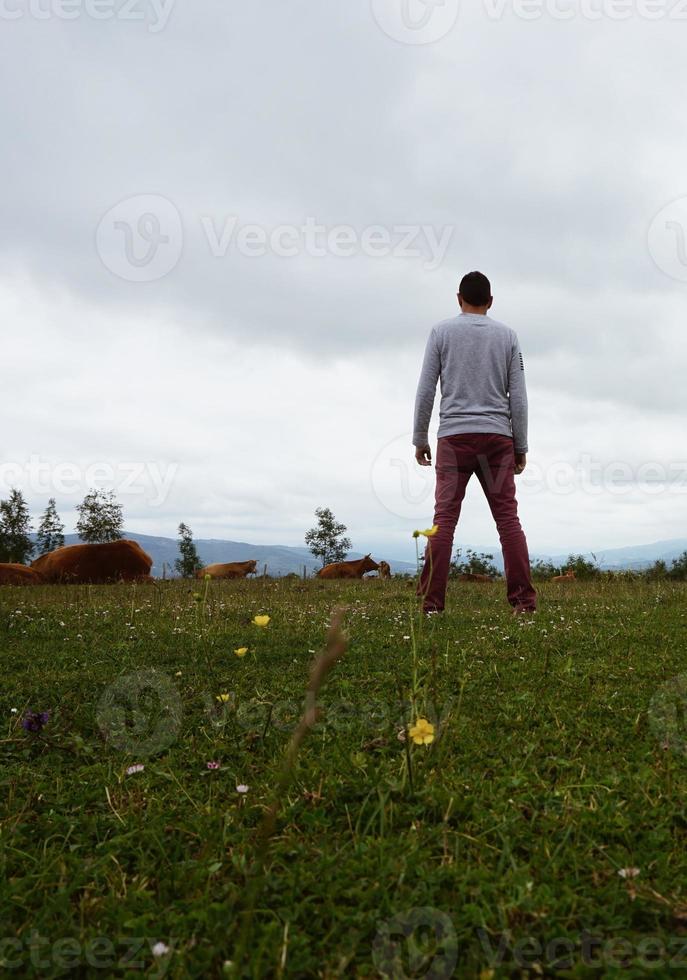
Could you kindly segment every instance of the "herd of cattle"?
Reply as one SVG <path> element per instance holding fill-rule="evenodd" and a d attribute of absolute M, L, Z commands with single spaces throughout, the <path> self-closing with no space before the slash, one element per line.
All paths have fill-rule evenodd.
<path fill-rule="evenodd" d="M 153 561 L 137 542 L 128 539 L 99 544 L 79 544 L 62 547 L 41 556 L 28 565 L 13 563 L 0 563 L 0 585 L 23 585 L 56 583 L 87 584 L 102 584 L 116 582 L 149 582 L 154 580 L 150 574 Z M 390 565 L 384 561 L 377 563 L 368 554 L 363 559 L 327 565 L 318 572 L 318 576 L 324 578 L 363 578 L 366 572 L 377 571 L 379 579 L 391 577 Z M 257 560 L 210 565 L 197 571 L 196 579 L 242 579 L 257 572 Z"/>
<path fill-rule="evenodd" d="M 55 583 L 98 584 L 117 582 L 153 582 L 151 574 L 152 558 L 133 540 L 120 540 L 101 544 L 79 544 L 62 547 L 41 556 L 32 562 L 30 566 L 13 563 L 0 563 L 0 585 L 22 585 Z M 317 577 L 327 579 L 362 579 L 369 572 L 377 572 L 376 578 L 386 579 L 391 577 L 391 569 L 386 561 L 375 562 L 368 553 L 363 559 L 328 564 L 318 571 Z M 257 560 L 210 565 L 196 571 L 196 579 L 242 579 L 257 572 Z M 466 573 L 460 576 L 460 581 L 479 582 L 492 582 L 490 575 Z M 553 577 L 552 582 L 568 582 L 575 579 L 575 572 Z"/>

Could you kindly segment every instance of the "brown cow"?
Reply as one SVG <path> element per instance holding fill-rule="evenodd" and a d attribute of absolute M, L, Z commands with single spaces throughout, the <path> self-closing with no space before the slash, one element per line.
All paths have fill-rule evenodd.
<path fill-rule="evenodd" d="M 39 572 L 28 566 L 22 564 L 10 563 L 0 563 L 0 585 L 26 585 L 39 584 L 44 580 Z"/>
<path fill-rule="evenodd" d="M 334 563 L 327 565 L 318 571 L 317 577 L 332 579 L 335 578 L 354 578 L 361 579 L 366 572 L 378 570 L 380 566 L 368 554 L 363 558 L 358 560 Z"/>
<path fill-rule="evenodd" d="M 460 575 L 459 580 L 463 582 L 478 582 L 482 583 L 494 581 L 492 577 L 486 574 L 470 573 L 464 573 Z"/>
<path fill-rule="evenodd" d="M 32 563 L 31 567 L 39 572 L 47 582 L 81 584 L 91 583 L 96 584 L 123 581 L 152 581 L 150 574 L 152 559 L 137 542 L 130 540 L 118 540 L 113 542 L 90 544 L 78 544 L 60 548 L 41 556 Z"/>
<path fill-rule="evenodd" d="M 195 573 L 197 579 L 203 579 L 208 576 L 214 579 L 237 579 L 244 578 L 248 575 L 255 573 L 257 568 L 257 560 L 252 560 L 248 561 L 221 564 L 213 564 L 199 570 Z"/>
<path fill-rule="evenodd" d="M 551 579 L 552 582 L 563 583 L 575 580 L 576 579 L 576 575 L 574 571 L 570 571 L 566 573 L 561 575 L 555 576 Z"/>

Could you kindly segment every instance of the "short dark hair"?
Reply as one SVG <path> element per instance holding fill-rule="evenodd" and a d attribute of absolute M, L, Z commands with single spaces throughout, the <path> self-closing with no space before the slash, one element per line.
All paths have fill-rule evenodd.
<path fill-rule="evenodd" d="M 482 273 L 478 271 L 474 271 L 465 275 L 461 281 L 459 289 L 459 295 L 470 305 L 476 307 L 486 306 L 491 298 L 491 285 L 489 279 Z"/>

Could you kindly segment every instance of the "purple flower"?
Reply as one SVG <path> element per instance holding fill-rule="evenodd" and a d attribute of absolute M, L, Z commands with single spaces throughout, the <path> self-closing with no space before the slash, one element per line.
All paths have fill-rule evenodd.
<path fill-rule="evenodd" d="M 25 715 L 22 722 L 22 727 L 27 731 L 37 733 L 41 732 L 44 726 L 48 723 L 50 716 L 50 712 L 40 712 L 28 711 Z"/>

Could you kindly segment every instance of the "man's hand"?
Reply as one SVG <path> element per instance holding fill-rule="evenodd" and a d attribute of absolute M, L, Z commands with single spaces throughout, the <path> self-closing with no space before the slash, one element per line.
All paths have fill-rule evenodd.
<path fill-rule="evenodd" d="M 515 453 L 515 474 L 518 475 L 522 474 L 526 467 L 527 459 L 526 453 Z"/>
<path fill-rule="evenodd" d="M 418 464 L 422 466 L 431 466 L 431 459 L 432 459 L 430 446 L 427 445 L 422 447 L 416 447 L 415 458 Z"/>

